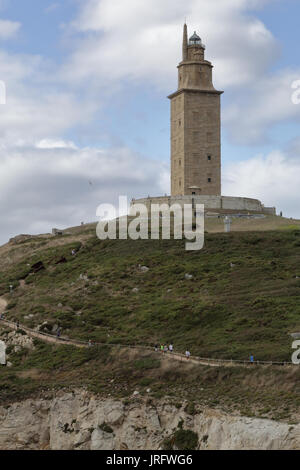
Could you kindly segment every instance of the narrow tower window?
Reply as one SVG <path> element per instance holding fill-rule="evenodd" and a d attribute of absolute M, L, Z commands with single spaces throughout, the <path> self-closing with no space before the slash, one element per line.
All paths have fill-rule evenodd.
<path fill-rule="evenodd" d="M 211 183 L 212 179 L 211 181 L 211 178 L 208 178 L 208 183 Z"/>
<path fill-rule="evenodd" d="M 211 155 L 207 155 L 209 156 L 207 158 L 210 162 L 212 157 L 211 156 Z"/>

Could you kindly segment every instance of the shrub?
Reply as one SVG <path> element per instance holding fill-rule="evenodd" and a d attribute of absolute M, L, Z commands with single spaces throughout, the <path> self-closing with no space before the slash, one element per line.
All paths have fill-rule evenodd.
<path fill-rule="evenodd" d="M 9 310 L 14 308 L 17 304 L 17 302 L 15 301 L 10 301 L 7 306 L 7 307 L 5 308 Z"/>
<path fill-rule="evenodd" d="M 198 443 L 198 434 L 190 430 L 178 429 L 171 437 L 164 440 L 162 446 L 164 450 L 174 450 L 175 448 L 179 450 L 196 450 Z"/>
<path fill-rule="evenodd" d="M 153 379 L 149 377 L 146 377 L 142 378 L 139 382 L 139 384 L 142 386 L 147 386 L 151 384 L 153 380 Z"/>
<path fill-rule="evenodd" d="M 197 411 L 194 403 L 190 402 L 186 405 L 186 406 L 184 410 L 187 414 L 192 415 L 192 416 L 197 414 Z"/>
<path fill-rule="evenodd" d="M 160 364 L 160 360 L 152 358 L 153 357 L 147 357 L 143 358 L 134 362 L 134 367 L 137 369 L 150 369 L 159 368 L 161 363 Z"/>
<path fill-rule="evenodd" d="M 113 433 L 113 430 L 107 423 L 103 422 L 100 426 L 99 424 L 99 429 L 100 429 L 105 432 L 108 433 Z"/>
<path fill-rule="evenodd" d="M 17 331 L 17 333 L 23 335 L 23 336 L 28 334 L 23 330 L 19 328 Z"/>
<path fill-rule="evenodd" d="M 9 345 L 8 347 L 7 345 L 6 351 L 7 356 L 8 355 L 12 353 L 14 348 L 13 345 Z"/>

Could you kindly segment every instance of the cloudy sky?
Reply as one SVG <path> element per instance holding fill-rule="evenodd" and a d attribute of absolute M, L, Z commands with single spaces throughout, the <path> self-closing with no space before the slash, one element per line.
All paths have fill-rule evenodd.
<path fill-rule="evenodd" d="M 300 77 L 299 30 L 300 0 L 69 0 L 0 0 L 0 80 L 6 83 L 7 104 L 0 104 L 0 213 L 1 219 L 0 244 L 16 234 L 49 232 L 52 227 L 65 227 L 95 220 L 96 208 L 101 202 L 114 202 L 119 194 L 131 197 L 169 193 L 169 101 L 165 97 L 177 88 L 177 64 L 180 60 L 183 21 L 186 17 L 190 33 L 197 30 L 207 47 L 207 58 L 214 63 L 214 85 L 226 92 L 222 97 L 222 129 L 223 195 L 258 197 L 267 205 L 274 205 L 286 215 L 300 217 L 298 189 L 300 182 L 300 104 L 296 104 L 300 91 L 291 87 Z"/>

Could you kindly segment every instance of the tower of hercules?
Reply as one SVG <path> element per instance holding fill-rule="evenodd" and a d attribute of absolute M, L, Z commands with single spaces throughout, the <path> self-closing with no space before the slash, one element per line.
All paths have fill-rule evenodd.
<path fill-rule="evenodd" d="M 265 207 L 260 200 L 247 197 L 240 197 L 222 196 L 221 191 L 221 127 L 220 104 L 223 91 L 219 91 L 214 88 L 212 80 L 212 64 L 205 59 L 205 47 L 196 32 L 188 39 L 187 25 L 185 23 L 183 37 L 183 53 L 182 60 L 178 66 L 178 90 L 168 97 L 171 102 L 171 196 L 156 196 L 132 200 L 131 207 L 142 204 L 151 212 L 162 205 L 171 207 L 173 204 L 180 205 L 183 209 L 188 203 L 194 207 L 198 204 L 204 205 L 206 217 L 240 216 L 250 217 L 254 214 L 276 215 L 276 207 Z"/>
<path fill-rule="evenodd" d="M 188 41 L 187 26 L 185 23 L 183 38 L 183 57 L 178 66 L 178 90 L 169 96 L 171 103 L 171 196 L 188 195 L 221 195 L 221 131 L 220 108 L 220 95 L 224 92 L 215 90 L 212 81 L 212 64 L 205 59 L 205 47 L 196 31 Z"/>

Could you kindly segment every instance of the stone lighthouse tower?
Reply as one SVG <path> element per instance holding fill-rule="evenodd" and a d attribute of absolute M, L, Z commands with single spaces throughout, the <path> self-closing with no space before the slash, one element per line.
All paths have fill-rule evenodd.
<path fill-rule="evenodd" d="M 196 32 L 188 39 L 187 26 L 185 23 L 183 37 L 183 51 L 182 60 L 178 66 L 178 90 L 169 96 L 171 103 L 171 196 L 158 196 L 132 200 L 131 207 L 142 204 L 149 211 L 162 211 L 160 205 L 171 207 L 176 204 L 184 208 L 187 204 L 195 208 L 199 204 L 204 205 L 206 215 L 210 217 L 241 215 L 262 214 L 276 215 L 276 209 L 272 207 L 265 207 L 259 200 L 250 198 L 221 196 L 221 136 L 220 97 L 223 92 L 215 89 L 212 80 L 212 64 L 205 59 L 205 47 Z"/>
<path fill-rule="evenodd" d="M 221 195 L 221 131 L 220 108 L 220 95 L 224 92 L 215 90 L 212 81 L 212 64 L 205 59 L 205 47 L 196 31 L 188 41 L 187 26 L 185 23 L 183 37 L 183 55 L 182 60 L 178 66 L 178 90 L 169 96 L 171 103 L 171 196 L 190 195 L 200 196 L 205 195 Z"/>

